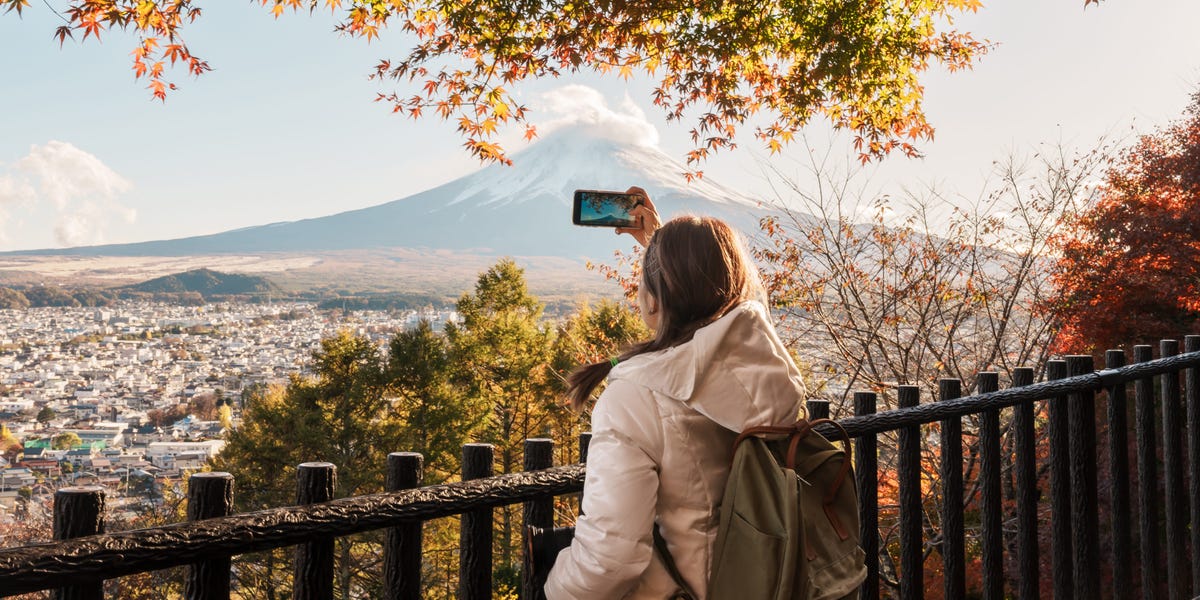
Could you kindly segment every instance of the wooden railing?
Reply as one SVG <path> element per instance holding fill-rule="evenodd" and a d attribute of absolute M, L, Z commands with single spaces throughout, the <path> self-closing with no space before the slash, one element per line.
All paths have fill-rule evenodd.
<path fill-rule="evenodd" d="M 1033 369 L 1015 369 L 1004 391 L 997 373 L 979 373 L 974 397 L 962 398 L 959 380 L 941 380 L 937 401 L 921 404 L 918 387 L 898 387 L 898 409 L 875 414 L 876 394 L 865 392 L 854 394 L 855 416 L 839 420 L 853 439 L 863 538 L 870 574 L 862 589 L 864 600 L 880 597 L 878 474 L 880 434 L 895 432 L 896 444 L 883 457 L 897 461 L 899 556 L 897 587 L 883 590 L 904 600 L 923 598 L 925 551 L 935 547 L 942 558 L 943 597 L 966 598 L 966 546 L 961 418 L 978 414 L 980 531 L 975 540 L 982 560 L 982 598 L 1133 598 L 1192 598 L 1200 591 L 1200 336 L 1186 337 L 1186 354 L 1179 354 L 1177 341 L 1163 341 L 1159 359 L 1151 360 L 1151 346 L 1135 346 L 1134 363 L 1126 366 L 1123 352 L 1108 351 L 1104 370 L 1094 370 L 1091 356 L 1072 356 L 1045 365 L 1045 380 L 1035 385 Z M 542 527 L 552 526 L 554 496 L 582 492 L 585 464 L 551 467 L 552 443 L 548 440 L 526 440 L 525 472 L 492 476 L 492 447 L 476 443 L 464 447 L 463 482 L 418 488 L 422 457 L 407 452 L 389 455 L 386 493 L 332 500 L 335 472 L 328 463 L 305 463 L 298 468 L 298 505 L 229 516 L 233 480 L 225 473 L 196 474 L 190 481 L 187 523 L 109 534 L 100 531 L 104 492 L 98 488 L 68 488 L 57 492 L 55 507 L 55 542 L 0 550 L 0 596 L 54 588 L 56 598 L 101 598 L 103 580 L 187 564 L 186 598 L 230 598 L 230 556 L 296 545 L 294 598 L 333 598 L 333 538 L 374 530 L 386 530 L 383 566 L 386 598 L 420 598 L 421 522 L 461 514 L 460 598 L 491 598 L 493 508 L 523 503 L 525 523 Z M 922 425 L 939 423 L 940 497 L 939 536 L 927 540 L 922 501 Z M 1049 494 L 1050 590 L 1039 590 L 1041 560 L 1038 541 L 1047 520 L 1038 513 L 1042 492 Z M 1049 489 L 1039 489 L 1038 431 L 1048 439 Z M 1002 471 L 1009 462 L 1015 476 L 1013 512 L 1002 507 Z M 1097 456 L 1101 445 L 1107 449 L 1109 487 L 1098 489 Z M 1011 409 L 1011 453 L 1001 453 L 1001 413 Z M 1097 440 L 1096 393 L 1106 395 L 1105 440 Z M 1132 503 L 1129 434 L 1136 438 L 1137 503 Z M 1098 507 L 1102 492 L 1110 506 L 1108 522 L 1100 523 Z M 1134 424 L 1128 424 L 1127 385 L 1133 384 Z M 827 416 L 828 404 L 811 402 L 811 417 Z M 1003 565 L 1006 552 L 1016 556 L 1007 579 Z M 525 588 L 524 598 L 540 597 L 540 591 Z"/>

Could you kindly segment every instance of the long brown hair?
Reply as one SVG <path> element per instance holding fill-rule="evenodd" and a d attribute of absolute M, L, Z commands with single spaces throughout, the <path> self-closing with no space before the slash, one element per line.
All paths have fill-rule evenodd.
<path fill-rule="evenodd" d="M 643 256 L 641 285 L 658 300 L 659 326 L 654 339 L 633 345 L 616 358 L 623 361 L 637 355 L 669 348 L 689 341 L 697 330 L 718 319 L 740 303 L 761 296 L 762 289 L 757 270 L 749 258 L 739 235 L 723 221 L 709 217 L 679 217 L 665 224 L 654 234 Z M 578 366 L 567 378 L 569 396 L 573 407 L 582 410 L 593 391 L 609 374 L 614 365 L 611 360 Z"/>

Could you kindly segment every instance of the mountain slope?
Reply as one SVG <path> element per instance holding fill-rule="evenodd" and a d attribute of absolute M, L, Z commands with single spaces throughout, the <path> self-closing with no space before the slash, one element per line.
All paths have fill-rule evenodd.
<path fill-rule="evenodd" d="M 21 254 L 63 254 L 109 256 L 177 256 L 202 254 L 264 252 L 302 252 L 394 247 L 459 250 L 496 254 L 598 259 L 610 258 L 614 250 L 631 248 L 632 238 L 615 236 L 610 228 L 582 228 L 571 224 L 571 201 L 573 189 L 605 189 L 622 191 L 634 184 L 647 190 L 665 218 L 684 213 L 718 216 L 752 235 L 764 211 L 754 201 L 706 179 L 687 184 L 682 174 L 687 169 L 654 147 L 615 142 L 594 129 L 572 128 L 557 131 L 513 157 L 515 166 L 494 165 L 438 187 L 396 201 L 319 218 L 250 227 L 211 235 L 140 243 L 25 252 Z"/>

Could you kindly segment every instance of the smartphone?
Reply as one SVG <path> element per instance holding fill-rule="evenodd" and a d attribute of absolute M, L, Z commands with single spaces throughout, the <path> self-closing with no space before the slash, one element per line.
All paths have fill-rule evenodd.
<path fill-rule="evenodd" d="M 642 201 L 642 195 L 620 192 L 593 190 L 576 190 L 574 194 L 573 211 L 573 224 L 583 226 L 608 227 L 638 227 L 641 218 L 630 215 L 630 211 Z"/>

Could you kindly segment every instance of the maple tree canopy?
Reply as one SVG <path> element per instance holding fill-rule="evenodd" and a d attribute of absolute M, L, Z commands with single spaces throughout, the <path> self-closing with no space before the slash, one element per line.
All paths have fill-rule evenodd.
<path fill-rule="evenodd" d="M 380 94 L 377 99 L 416 119 L 428 110 L 443 119 L 456 121 L 469 152 L 483 160 L 509 162 L 502 148 L 490 141 L 498 127 L 511 122 L 525 125 L 527 138 L 537 134 L 510 88 L 522 80 L 590 69 L 627 78 L 640 71 L 657 80 L 652 99 L 672 119 L 696 119 L 688 162 L 694 166 L 714 150 L 734 146 L 735 133 L 748 117 L 763 111 L 769 118 L 753 133 L 774 153 L 817 114 L 853 134 L 861 160 L 875 159 L 895 150 L 915 156 L 918 141 L 931 139 L 934 131 L 923 114 L 920 75 L 935 61 L 951 71 L 969 67 L 988 45 L 952 28 L 954 14 L 978 10 L 981 0 L 767 0 L 760 2 L 705 0 L 258 0 L 278 17 L 288 11 L 327 9 L 340 16 L 337 31 L 370 40 L 391 24 L 416 38 L 407 56 L 383 60 L 373 69 L 372 78 L 413 82 L 416 93 Z M 184 26 L 201 16 L 200 0 L 70 0 L 55 35 L 61 43 L 81 31 L 83 40 L 113 29 L 129 30 L 138 37 L 132 64 L 137 78 L 147 80 L 153 96 L 162 100 L 176 86 L 167 79 L 169 69 L 180 68 L 197 77 L 210 69 L 183 41 Z M 30 0 L 0 0 L 0 6 L 20 14 Z"/>
<path fill-rule="evenodd" d="M 1063 349 L 1089 347 L 1098 350 L 1133 343 L 1147 343 L 1195 332 L 1200 320 L 1200 120 L 1200 91 L 1194 94 L 1182 120 L 1142 138 L 1119 157 L 1107 171 L 1096 203 L 1060 242 L 1061 255 L 1055 276 L 1064 310 L 1064 326 L 1058 345 Z"/>

